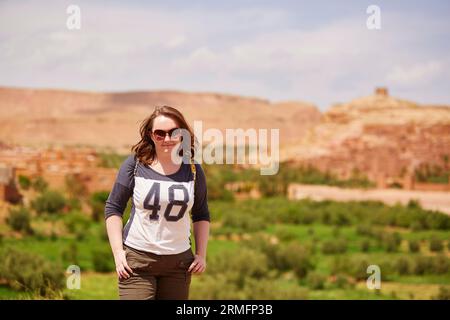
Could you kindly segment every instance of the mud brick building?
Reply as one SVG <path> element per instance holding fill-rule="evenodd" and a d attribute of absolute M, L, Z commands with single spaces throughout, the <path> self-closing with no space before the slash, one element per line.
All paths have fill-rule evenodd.
<path fill-rule="evenodd" d="M 19 203 L 22 198 L 16 186 L 15 181 L 15 176 L 14 169 L 11 167 L 0 165 L 0 201 L 8 202 L 13 203 Z"/>
<path fill-rule="evenodd" d="M 12 178 L 14 180 L 21 175 L 33 179 L 40 176 L 44 178 L 48 183 L 51 188 L 56 189 L 64 188 L 67 176 L 72 176 L 82 183 L 89 193 L 97 191 L 108 191 L 111 189 L 117 174 L 117 169 L 99 167 L 100 161 L 98 154 L 94 149 L 86 148 L 53 148 L 40 150 L 23 147 L 15 148 L 3 148 L 0 152 L 0 163 L 13 169 Z"/>

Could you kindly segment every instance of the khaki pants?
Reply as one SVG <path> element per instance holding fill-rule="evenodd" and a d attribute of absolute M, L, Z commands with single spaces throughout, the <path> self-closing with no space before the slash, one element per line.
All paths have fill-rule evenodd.
<path fill-rule="evenodd" d="M 140 251 L 124 245 L 128 265 L 133 271 L 132 275 L 127 279 L 118 279 L 119 295 L 121 300 L 187 300 L 189 295 L 189 288 L 191 281 L 191 274 L 187 272 L 190 265 L 194 260 L 194 256 L 191 249 L 181 253 L 172 255 L 159 255 L 147 252 Z"/>

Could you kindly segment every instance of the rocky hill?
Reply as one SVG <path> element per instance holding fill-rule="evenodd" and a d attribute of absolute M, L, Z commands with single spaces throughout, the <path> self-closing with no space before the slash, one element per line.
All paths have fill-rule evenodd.
<path fill-rule="evenodd" d="M 280 128 L 280 144 L 288 145 L 297 141 L 313 126 L 320 121 L 322 115 L 314 105 L 300 102 L 291 102 L 273 103 L 262 99 L 210 93 L 189 93 L 173 91 L 134 92 L 116 93 L 96 93 L 55 90 L 41 90 L 6 88 L 0 88 L 0 143 L 33 146 L 60 145 L 84 145 L 98 147 L 108 147 L 119 152 L 127 152 L 132 144 L 137 143 L 140 122 L 150 115 L 155 105 L 169 105 L 178 108 L 192 125 L 194 120 L 203 120 L 203 130 L 210 128 L 217 128 L 223 131 L 226 128 Z"/>
<path fill-rule="evenodd" d="M 0 144 L 33 146 L 64 145 L 78 145 L 109 148 L 118 152 L 129 152 L 131 145 L 137 142 L 140 122 L 148 116 L 156 105 L 171 105 L 183 112 L 191 125 L 196 119 L 203 122 L 203 131 L 209 128 L 216 128 L 222 131 L 227 128 L 257 129 L 262 128 L 280 128 L 280 159 L 312 164 L 320 169 L 333 171 L 343 177 L 348 177 L 357 172 L 362 172 L 372 180 L 376 180 L 378 176 L 402 176 L 413 173 L 417 168 L 425 164 L 444 166 L 449 166 L 450 148 L 450 107 L 421 105 L 389 96 L 386 89 L 380 89 L 373 95 L 356 99 L 350 102 L 332 106 L 323 114 L 312 104 L 301 102 L 284 102 L 274 103 L 263 99 L 211 93 L 192 93 L 173 91 L 106 93 L 0 88 Z"/>
<path fill-rule="evenodd" d="M 450 107 L 440 106 L 424 106 L 408 101 L 389 97 L 386 90 L 380 90 L 374 95 L 357 99 L 347 103 L 333 106 L 324 115 L 322 121 L 308 132 L 299 144 L 287 148 L 283 153 L 283 158 L 310 163 L 322 169 L 336 172 L 345 177 L 359 171 L 365 173 L 374 181 L 378 175 L 391 176 L 402 176 L 406 174 L 411 174 L 420 166 L 425 164 L 443 166 L 448 165 L 448 158 L 450 154 Z"/>

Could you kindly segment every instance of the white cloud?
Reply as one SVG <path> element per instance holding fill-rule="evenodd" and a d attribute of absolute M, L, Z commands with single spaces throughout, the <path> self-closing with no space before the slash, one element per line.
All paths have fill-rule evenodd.
<path fill-rule="evenodd" d="M 395 66 L 392 71 L 388 74 L 386 79 L 388 83 L 401 86 L 407 86 L 420 85 L 431 81 L 435 78 L 440 75 L 443 69 L 443 64 L 438 61 L 428 61 L 428 62 L 417 64 L 405 66 Z"/>
<path fill-rule="evenodd" d="M 397 87 L 417 92 L 423 82 L 433 82 L 450 73 L 449 64 L 442 62 L 447 52 L 426 45 L 430 34 L 437 39 L 443 32 L 448 34 L 448 22 L 429 21 L 428 17 L 396 16 L 383 12 L 383 29 L 379 31 L 367 31 L 365 7 L 360 16 L 345 17 L 306 29 L 295 21 L 295 14 L 281 7 L 277 10 L 257 7 L 237 9 L 231 12 L 197 8 L 177 10 L 117 3 L 100 4 L 79 0 L 83 25 L 80 31 L 69 31 L 65 28 L 66 10 L 62 2 L 0 2 L 0 85 L 9 85 L 97 90 L 172 89 L 227 92 L 273 99 L 295 99 L 311 101 L 325 107 L 334 102 L 348 100 L 360 95 L 370 94 L 375 86 L 388 84 L 393 93 Z M 440 97 L 450 97 L 439 90 Z"/>

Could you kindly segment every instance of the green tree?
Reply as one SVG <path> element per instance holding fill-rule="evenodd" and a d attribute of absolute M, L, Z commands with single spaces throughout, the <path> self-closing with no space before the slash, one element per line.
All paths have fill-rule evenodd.
<path fill-rule="evenodd" d="M 31 223 L 30 213 L 27 208 L 23 207 L 20 207 L 15 209 L 11 208 L 9 211 L 9 215 L 6 220 L 7 223 L 13 230 L 26 233 L 27 234 L 32 234 L 33 232 L 32 228 L 31 227 Z"/>
<path fill-rule="evenodd" d="M 57 191 L 48 190 L 45 191 L 37 198 L 31 204 L 33 209 L 39 214 L 45 214 L 43 213 L 54 214 L 58 213 L 66 206 L 66 200 L 61 193 Z"/>
<path fill-rule="evenodd" d="M 107 191 L 98 191 L 100 192 L 96 192 L 91 195 L 89 203 L 91 207 L 92 213 L 92 217 L 94 221 L 100 221 L 104 214 L 104 210 L 105 204 L 109 196 L 109 192 Z"/>
<path fill-rule="evenodd" d="M 32 186 L 34 190 L 42 193 L 48 189 L 48 184 L 43 177 L 39 176 L 32 182 Z"/>
<path fill-rule="evenodd" d="M 29 189 L 31 185 L 31 181 L 28 177 L 21 175 L 18 176 L 18 181 L 21 188 L 25 190 L 27 190 Z"/>

